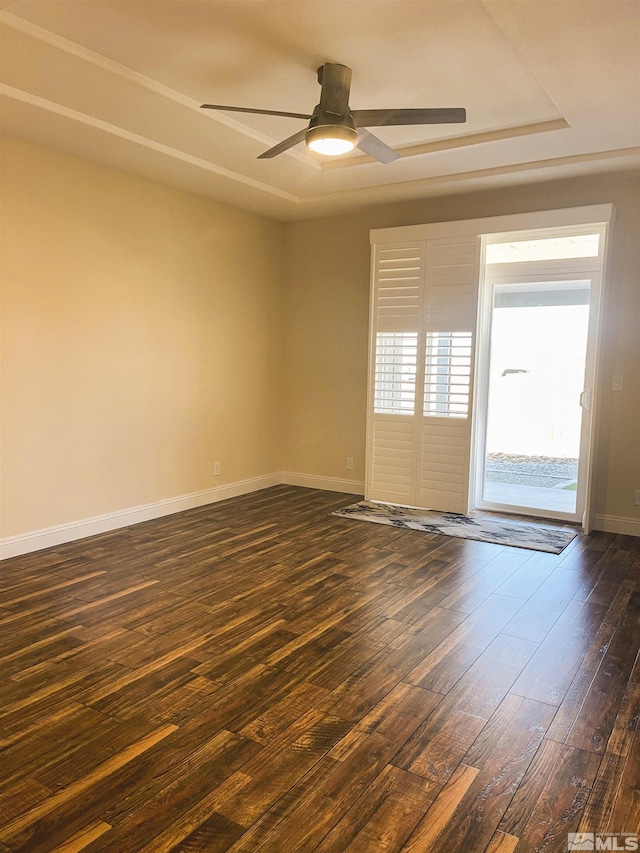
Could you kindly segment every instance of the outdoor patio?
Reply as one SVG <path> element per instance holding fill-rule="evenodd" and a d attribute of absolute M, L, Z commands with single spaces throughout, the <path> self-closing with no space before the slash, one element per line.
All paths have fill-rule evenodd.
<path fill-rule="evenodd" d="M 570 458 L 516 455 L 497 453 L 487 454 L 485 473 L 484 498 L 488 502 L 527 507 L 543 507 L 553 511 L 574 513 L 575 509 L 578 460 Z"/>

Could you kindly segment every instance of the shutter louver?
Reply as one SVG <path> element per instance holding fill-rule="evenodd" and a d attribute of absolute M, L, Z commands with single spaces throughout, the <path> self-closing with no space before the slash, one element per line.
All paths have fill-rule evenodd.
<path fill-rule="evenodd" d="M 415 392 L 417 361 L 417 333 L 409 332 L 378 332 L 376 336 L 374 396 L 374 413 L 379 414 L 404 414 L 413 415 L 415 408 Z"/>
<path fill-rule="evenodd" d="M 424 399 L 424 415 L 467 418 L 469 409 L 472 334 L 465 332 L 427 332 L 426 344 Z"/>

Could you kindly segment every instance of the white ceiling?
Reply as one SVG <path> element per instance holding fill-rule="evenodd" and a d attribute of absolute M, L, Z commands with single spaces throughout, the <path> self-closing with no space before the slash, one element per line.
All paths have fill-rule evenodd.
<path fill-rule="evenodd" d="M 2 126 L 6 133 L 285 220 L 320 215 L 374 203 L 635 167 L 640 163 L 640 0 L 226 0 L 0 0 L 2 44 Z M 401 159 L 385 166 L 358 152 L 331 161 L 308 152 L 303 144 L 271 160 L 256 160 L 259 153 L 306 126 L 298 119 L 200 111 L 203 102 L 310 113 L 320 97 L 315 68 L 327 60 L 352 68 L 351 109 L 465 106 L 466 125 L 375 128 L 374 132 L 399 151 Z"/>

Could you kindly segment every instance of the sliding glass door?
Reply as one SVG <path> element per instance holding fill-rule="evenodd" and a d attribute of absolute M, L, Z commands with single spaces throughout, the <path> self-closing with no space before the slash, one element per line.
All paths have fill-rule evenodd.
<path fill-rule="evenodd" d="M 494 261 L 485 265 L 483 330 L 480 361 L 479 440 L 476 449 L 476 507 L 580 521 L 585 509 L 591 440 L 591 406 L 594 383 L 595 348 L 600 277 L 586 253 L 597 259 L 600 255 L 599 234 L 551 238 L 545 235 L 535 240 L 516 240 L 496 245 L 506 247 L 503 256 L 491 242 L 487 247 L 487 259 Z M 544 252 L 553 253 L 552 257 L 540 257 Z M 563 253 L 578 257 L 557 257 Z M 514 260 L 514 247 L 520 255 Z"/>
<path fill-rule="evenodd" d="M 590 280 L 494 284 L 492 290 L 491 328 L 487 416 L 482 499 L 487 502 L 576 515 L 583 411 L 580 401 L 584 389 L 588 333 Z"/>

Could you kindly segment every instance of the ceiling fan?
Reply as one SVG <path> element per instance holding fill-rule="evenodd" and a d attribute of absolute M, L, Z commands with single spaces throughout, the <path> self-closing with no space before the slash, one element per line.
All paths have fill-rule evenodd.
<path fill-rule="evenodd" d="M 357 147 L 382 163 L 389 163 L 399 158 L 399 154 L 365 128 L 377 126 L 462 123 L 466 121 L 466 112 L 464 108 L 396 109 L 350 110 L 349 97 L 352 73 L 348 67 L 337 63 L 325 62 L 317 71 L 321 92 L 320 101 L 311 115 L 291 112 L 207 104 L 203 104 L 200 108 L 256 114 L 282 116 L 308 120 L 308 126 L 261 154 L 258 159 L 272 158 L 304 140 L 310 149 L 320 154 L 337 155 L 345 153 Z"/>

